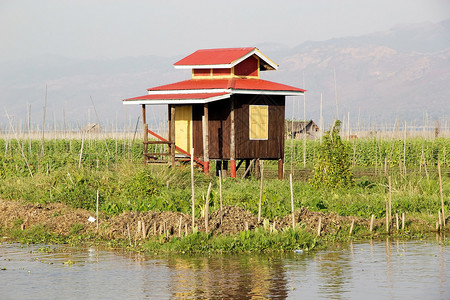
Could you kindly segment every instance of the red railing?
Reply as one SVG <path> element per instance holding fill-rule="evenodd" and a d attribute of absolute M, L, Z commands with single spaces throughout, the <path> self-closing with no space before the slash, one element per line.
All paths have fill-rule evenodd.
<path fill-rule="evenodd" d="M 165 142 L 169 143 L 170 142 L 156 133 L 148 129 L 147 128 L 148 133 L 149 133 L 158 139 Z M 175 145 L 175 149 L 183 154 L 187 155 L 189 158 L 191 157 L 190 153 L 182 149 Z M 196 157 L 194 155 L 193 159 L 203 167 L 204 167 L 205 162 L 204 162 Z"/>

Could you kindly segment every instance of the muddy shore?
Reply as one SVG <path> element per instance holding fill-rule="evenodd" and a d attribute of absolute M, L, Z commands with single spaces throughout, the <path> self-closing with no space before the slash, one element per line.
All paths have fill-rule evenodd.
<path fill-rule="evenodd" d="M 181 236 L 192 231 L 192 220 L 190 215 L 178 212 L 125 212 L 116 216 L 106 216 L 100 212 L 97 230 L 97 221 L 89 222 L 88 218 L 95 217 L 95 213 L 80 209 L 75 209 L 60 203 L 53 203 L 48 205 L 23 203 L 15 201 L 0 200 L 0 225 L 8 230 L 18 228 L 23 230 L 31 228 L 36 225 L 44 226 L 49 232 L 63 236 L 67 236 L 74 233 L 74 227 L 77 234 L 90 233 L 107 240 L 128 239 L 141 240 L 155 235 L 176 236 Z M 209 232 L 214 235 L 229 234 L 236 234 L 247 229 L 251 230 L 257 227 L 265 227 L 278 230 L 283 228 L 292 226 L 292 216 L 288 215 L 281 219 L 257 221 L 257 217 L 237 206 L 225 206 L 222 211 L 218 210 L 209 215 Z M 320 222 L 322 235 L 330 234 L 335 235 L 341 230 L 349 230 L 350 224 L 354 221 L 354 228 L 359 227 L 369 228 L 371 220 L 358 217 L 342 216 L 331 213 L 313 212 L 304 206 L 295 212 L 295 222 L 310 232 L 317 233 Z M 426 231 L 430 232 L 436 229 L 424 220 L 407 218 L 405 226 L 409 232 L 415 233 Z M 385 228 L 385 218 L 374 221 L 373 227 L 375 236 Z M 205 231 L 205 218 L 195 219 L 198 230 Z M 395 231 L 395 218 L 392 222 Z"/>

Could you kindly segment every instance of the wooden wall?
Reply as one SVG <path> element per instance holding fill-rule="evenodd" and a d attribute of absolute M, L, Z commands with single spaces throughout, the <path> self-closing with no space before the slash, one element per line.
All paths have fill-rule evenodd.
<path fill-rule="evenodd" d="M 231 126 L 230 113 L 231 106 L 230 101 L 234 101 L 235 105 L 235 126 L 236 148 L 236 159 L 251 159 L 255 158 L 268 159 L 275 159 L 284 158 L 285 103 L 285 96 L 253 95 L 245 95 L 234 95 L 229 99 L 209 103 L 209 155 L 210 159 L 224 159 L 226 160 L 230 158 L 230 128 Z M 269 105 L 269 123 L 268 140 L 249 140 L 249 105 Z M 193 145 L 196 157 L 203 159 L 203 149 L 202 118 L 204 110 L 203 104 L 197 104 L 193 106 L 192 134 L 193 132 Z"/>

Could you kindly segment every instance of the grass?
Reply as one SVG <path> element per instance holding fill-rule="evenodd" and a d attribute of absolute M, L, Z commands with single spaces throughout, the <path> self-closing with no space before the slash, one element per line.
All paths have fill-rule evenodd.
<path fill-rule="evenodd" d="M 39 140 L 26 140 L 20 141 L 0 139 L 0 198 L 7 200 L 19 200 L 32 203 L 44 203 L 61 202 L 75 208 L 84 208 L 95 212 L 97 189 L 99 193 L 100 210 L 109 215 L 115 215 L 127 211 L 175 211 L 191 214 L 190 168 L 169 168 L 158 166 L 143 166 L 141 162 L 141 145 L 137 141 L 132 148 L 132 142 L 109 139 L 86 141 L 80 164 L 81 140 L 49 140 L 44 143 L 44 154 Z M 450 157 L 446 152 L 450 147 L 450 138 L 432 140 L 409 139 L 406 144 L 402 141 L 371 140 L 350 142 L 351 155 L 356 168 L 373 170 L 375 164 L 384 163 L 384 157 L 392 157 L 392 165 L 402 163 L 404 146 L 407 154 L 405 163 L 408 173 L 391 170 L 392 184 L 392 213 L 402 213 L 425 220 L 432 225 L 437 218 L 437 212 L 440 208 L 439 183 L 435 166 L 439 162 L 443 167 L 443 191 L 444 205 L 448 211 L 450 195 L 450 182 L 447 168 Z M 344 189 L 315 188 L 306 180 L 294 180 L 294 204 L 297 209 L 306 205 L 311 211 L 332 212 L 344 216 L 357 216 L 369 219 L 373 213 L 377 219 L 385 216 L 388 193 L 387 177 L 381 174 L 369 174 L 355 178 L 355 185 Z M 154 239 L 144 247 L 150 251 L 228 252 L 243 251 L 265 251 L 262 249 L 291 250 L 297 248 L 315 249 L 328 240 L 344 240 L 348 238 L 345 234 L 339 237 L 324 237 L 319 240 L 300 229 L 291 229 L 274 235 L 263 231 L 248 231 L 236 236 L 213 237 L 204 233 L 198 233 L 182 239 L 175 238 L 171 240 Z M 223 204 L 239 206 L 257 215 L 258 208 L 260 181 L 253 178 L 244 180 L 227 178 L 223 182 Z M 262 203 L 262 216 L 269 219 L 282 218 L 291 212 L 289 180 L 265 179 Z M 11 235 L 26 242 L 36 241 L 49 242 L 74 242 L 92 238 L 79 235 L 83 224 L 76 224 L 67 238 L 55 236 L 40 226 L 23 231 L 17 228 Z M 205 201 L 208 184 L 212 181 L 212 191 L 210 195 L 210 214 L 219 208 L 219 185 L 217 177 L 204 175 L 200 172 L 195 172 L 196 200 L 196 217 L 200 217 Z M 303 141 L 294 141 L 294 148 L 287 143 L 286 166 L 289 166 L 290 151 L 295 150 L 294 163 L 303 166 Z M 307 170 L 312 170 L 312 157 L 318 146 L 318 142 L 307 141 Z M 264 165 L 270 170 L 271 162 Z M 15 226 L 20 228 L 20 219 Z M 355 228 L 356 235 L 359 229 Z"/>

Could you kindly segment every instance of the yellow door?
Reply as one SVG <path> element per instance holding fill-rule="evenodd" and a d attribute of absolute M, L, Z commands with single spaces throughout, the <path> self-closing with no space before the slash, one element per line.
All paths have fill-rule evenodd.
<path fill-rule="evenodd" d="M 192 133 L 192 105 L 186 105 L 184 106 L 176 106 L 175 111 L 175 145 L 189 153 L 190 153 L 192 145 L 192 139 L 191 141 Z"/>

